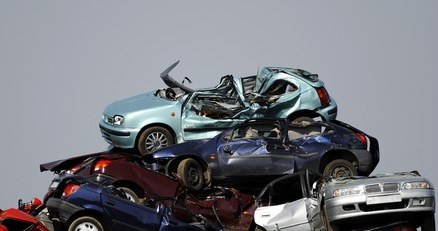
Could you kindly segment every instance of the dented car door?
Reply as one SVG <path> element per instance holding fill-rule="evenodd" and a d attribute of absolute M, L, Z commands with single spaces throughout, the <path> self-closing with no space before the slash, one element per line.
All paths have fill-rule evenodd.
<path fill-rule="evenodd" d="M 281 134 L 282 126 L 280 125 L 260 123 L 241 126 L 234 129 L 229 139 L 218 146 L 218 162 L 220 171 L 219 175 L 226 177 L 239 176 L 281 175 L 293 173 L 294 169 L 294 157 L 288 148 L 283 144 L 283 135 Z"/>

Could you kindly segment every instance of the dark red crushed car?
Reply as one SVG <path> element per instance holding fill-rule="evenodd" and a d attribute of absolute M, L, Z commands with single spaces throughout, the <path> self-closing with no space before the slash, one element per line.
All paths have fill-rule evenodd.
<path fill-rule="evenodd" d="M 222 187 L 215 187 L 199 192 L 192 192 L 186 189 L 177 178 L 170 177 L 158 172 L 156 172 L 146 167 L 140 156 L 114 149 L 112 150 L 64 159 L 39 165 L 41 171 L 51 171 L 58 175 L 53 181 L 44 199 L 44 204 L 52 195 L 53 191 L 59 183 L 59 176 L 69 174 L 80 175 L 97 182 L 105 182 L 105 184 L 112 185 L 124 192 L 131 201 L 142 203 L 147 203 L 148 200 L 152 201 L 156 198 L 168 197 L 177 199 L 185 204 L 189 211 L 196 214 L 201 214 L 210 219 L 218 221 L 226 230 L 248 230 L 253 221 L 253 214 L 255 210 L 254 197 L 253 195 L 243 193 L 235 189 Z M 175 214 L 173 215 L 181 220 L 185 219 Z"/>

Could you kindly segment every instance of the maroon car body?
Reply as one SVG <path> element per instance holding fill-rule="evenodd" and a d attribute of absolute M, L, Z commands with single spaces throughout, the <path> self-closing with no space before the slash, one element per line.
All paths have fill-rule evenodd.
<path fill-rule="evenodd" d="M 201 214 L 210 219 L 216 220 L 223 225 L 226 230 L 248 230 L 253 221 L 253 214 L 256 207 L 254 203 L 255 196 L 239 192 L 240 191 L 231 188 L 216 187 L 203 191 L 194 193 L 187 190 L 177 178 L 173 178 L 147 168 L 143 162 L 140 156 L 117 150 L 105 151 L 51 162 L 40 165 L 40 171 L 51 171 L 58 175 L 71 174 L 79 175 L 98 182 L 106 181 L 106 183 L 124 191 L 132 201 L 143 203 L 158 198 L 170 197 L 178 199 L 184 203 L 188 210 L 194 213 Z M 59 177 L 55 177 L 49 190 L 44 199 L 44 203 L 51 195 L 52 191 L 57 185 L 59 181 Z M 175 217 L 184 220 L 184 218 L 174 214 Z M 170 203 L 165 205 L 172 206 Z"/>

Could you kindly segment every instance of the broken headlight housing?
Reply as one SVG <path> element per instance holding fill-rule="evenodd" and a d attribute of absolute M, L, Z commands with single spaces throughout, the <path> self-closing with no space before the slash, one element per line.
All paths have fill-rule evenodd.
<path fill-rule="evenodd" d="M 415 189 L 430 189 L 431 187 L 431 185 L 426 181 L 422 181 L 418 182 L 408 182 L 403 184 L 402 189 L 406 190 Z"/>
<path fill-rule="evenodd" d="M 353 187 L 349 188 L 337 189 L 333 191 L 333 196 L 335 197 L 348 196 L 362 194 L 363 192 L 363 187 Z"/>

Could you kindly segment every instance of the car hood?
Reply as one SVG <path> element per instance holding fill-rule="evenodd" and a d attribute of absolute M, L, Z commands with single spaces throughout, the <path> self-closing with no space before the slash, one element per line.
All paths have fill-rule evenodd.
<path fill-rule="evenodd" d="M 211 138 L 213 139 L 208 139 L 196 140 L 188 141 L 183 143 L 170 146 L 156 151 L 148 157 L 149 156 L 145 156 L 149 161 L 150 159 L 148 158 L 170 158 L 181 155 L 202 153 L 204 152 L 197 151 L 205 147 L 210 147 L 211 145 L 215 146 L 215 144 L 208 145 L 207 143 L 216 142 L 216 138 Z"/>
<path fill-rule="evenodd" d="M 175 104 L 179 101 L 172 101 L 157 97 L 154 95 L 154 91 L 138 95 L 117 101 L 112 103 L 105 108 L 104 113 L 109 116 L 120 115 L 124 115 L 139 111 L 148 110 L 154 108 L 164 107 Z"/>
<path fill-rule="evenodd" d="M 333 196 L 333 190 L 337 189 L 357 187 L 363 187 L 367 185 L 379 184 L 386 183 L 398 183 L 400 188 L 405 182 L 427 181 L 430 185 L 432 189 L 433 187 L 430 181 L 423 177 L 418 174 L 415 170 L 414 172 L 404 172 L 396 173 L 380 174 L 372 176 L 366 177 L 357 176 L 344 178 L 339 178 L 333 179 L 329 181 L 325 188 L 326 195 L 327 199 Z"/>
<path fill-rule="evenodd" d="M 120 153 L 116 152 L 109 150 L 111 151 L 107 151 L 94 153 L 68 158 L 54 161 L 46 163 L 40 164 L 40 171 L 42 172 L 46 171 L 50 171 L 54 172 L 69 169 L 80 164 L 85 160 L 89 158 L 94 158 L 98 157 L 103 156 L 107 159 L 116 159 L 125 158 L 127 154 Z"/>

